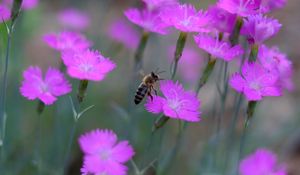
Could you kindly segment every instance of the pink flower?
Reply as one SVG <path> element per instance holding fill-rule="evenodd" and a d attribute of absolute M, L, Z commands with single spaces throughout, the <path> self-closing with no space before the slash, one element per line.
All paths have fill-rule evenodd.
<path fill-rule="evenodd" d="M 250 43 L 260 44 L 261 43 L 275 35 L 280 29 L 282 25 L 279 23 L 277 19 L 268 18 L 264 16 L 261 14 L 257 15 L 253 15 L 249 16 L 247 19 L 244 19 L 244 24 L 241 30 L 241 34 L 245 35 Z"/>
<path fill-rule="evenodd" d="M 268 48 L 264 45 L 263 45 L 259 47 L 258 58 L 261 64 L 268 70 L 275 73 L 278 73 L 279 77 L 279 85 L 289 90 L 293 90 L 294 86 L 292 81 L 292 77 L 293 71 L 292 62 L 288 59 L 286 54 L 282 53 L 277 47 Z"/>
<path fill-rule="evenodd" d="M 116 64 L 109 59 L 102 56 L 98 51 L 97 51 L 86 50 L 77 52 L 67 51 L 63 52 L 62 57 L 63 61 L 67 68 L 67 71 L 70 76 L 81 80 L 85 80 L 100 81 L 104 79 L 108 73 L 112 71 L 116 66 Z"/>
<path fill-rule="evenodd" d="M 206 28 L 209 23 L 211 19 L 207 12 L 201 11 L 197 11 L 193 5 L 189 4 L 185 4 L 181 5 L 179 4 L 175 6 L 174 7 L 163 10 L 161 14 L 162 18 L 165 22 L 167 24 L 174 27 L 179 30 L 185 32 L 206 32 L 209 30 Z"/>
<path fill-rule="evenodd" d="M 84 175 L 93 174 L 121 175 L 127 175 L 127 168 L 124 164 L 132 158 L 134 154 L 134 151 L 131 145 L 129 145 L 128 141 L 122 141 L 118 142 L 117 135 L 113 131 L 109 130 L 102 130 L 96 129 L 85 134 L 80 137 L 79 140 L 80 147 L 84 154 L 84 158 L 83 167 L 81 170 Z"/>
<path fill-rule="evenodd" d="M 68 8 L 58 13 L 58 19 L 61 25 L 67 28 L 69 28 L 75 30 L 83 30 L 87 29 L 90 25 L 90 17 L 84 12 L 77 9 L 72 8 Z"/>
<path fill-rule="evenodd" d="M 22 9 L 26 10 L 30 10 L 34 8 L 38 5 L 39 1 L 40 0 L 23 0 L 22 3 Z M 11 6 L 12 6 L 13 2 L 13 0 L 4 0 L 4 2 Z"/>
<path fill-rule="evenodd" d="M 263 13 L 270 12 L 270 11 L 282 8 L 287 4 L 287 0 L 275 0 L 277 1 L 271 0 L 262 0 L 261 9 L 261 10 Z"/>
<path fill-rule="evenodd" d="M 208 10 L 208 14 L 210 15 L 212 19 L 211 24 L 210 22 L 211 27 L 216 28 L 219 32 L 228 33 L 232 33 L 233 30 L 235 25 L 236 19 L 236 15 L 234 14 L 232 14 L 216 6 L 210 6 Z"/>
<path fill-rule="evenodd" d="M 283 165 L 278 164 L 277 157 L 274 153 L 266 149 L 257 149 L 255 152 L 244 159 L 240 162 L 239 170 L 241 175 L 287 175 L 287 173 Z"/>
<path fill-rule="evenodd" d="M 108 35 L 114 40 L 122 44 L 126 47 L 131 49 L 135 49 L 137 47 L 139 40 L 139 32 L 132 27 L 129 23 L 122 18 L 117 20 L 116 20 L 111 23 L 107 31 Z"/>
<path fill-rule="evenodd" d="M 260 10 L 261 0 L 219 0 L 219 1 L 217 4 L 219 7 L 229 12 L 229 13 L 236 14 L 243 17 L 247 17 L 247 16 L 256 14 L 260 13 L 259 8 Z"/>
<path fill-rule="evenodd" d="M 236 45 L 232 47 L 230 43 L 224 41 L 220 41 L 218 37 L 215 37 L 215 38 L 207 34 L 205 34 L 201 33 L 193 37 L 199 48 L 200 48 L 204 50 L 213 56 L 213 57 L 225 60 L 226 61 L 230 61 L 235 58 L 243 54 L 244 52 L 241 46 L 240 45 Z"/>
<path fill-rule="evenodd" d="M 23 74 L 24 79 L 20 88 L 20 91 L 23 96 L 30 100 L 33 100 L 37 98 L 47 105 L 51 105 L 52 104 L 57 100 L 57 96 L 65 95 L 71 91 L 71 86 L 60 71 L 54 68 L 49 68 L 46 74 L 44 79 L 43 80 L 41 68 L 32 66 L 25 70 Z"/>
<path fill-rule="evenodd" d="M 237 91 L 244 94 L 249 101 L 257 101 L 261 100 L 264 96 L 281 96 L 281 89 L 277 84 L 278 78 L 278 74 L 273 73 L 275 72 L 270 72 L 258 63 L 245 63 L 242 68 L 242 73 L 236 73 L 232 75 L 229 82 L 231 87 L 235 89 Z"/>
<path fill-rule="evenodd" d="M 135 8 L 132 8 L 125 11 L 125 16 L 133 23 L 143 28 L 148 31 L 161 34 L 166 34 L 167 32 L 166 28 L 168 27 L 162 20 L 159 13 L 148 11 L 147 9 L 139 10 Z"/>
<path fill-rule="evenodd" d="M 10 19 L 11 12 L 9 8 L 7 6 L 0 4 L 0 19 L 1 17 L 0 22 L 1 23 L 4 21 L 6 21 Z"/>
<path fill-rule="evenodd" d="M 76 50 L 76 51 L 80 50 L 84 50 L 91 46 L 92 45 L 90 41 L 89 41 L 82 35 L 78 33 L 74 32 L 60 32 L 62 33 L 54 34 L 47 34 L 43 36 L 43 38 L 44 42 L 54 49 L 59 50 L 57 51 L 72 50 Z"/>
<path fill-rule="evenodd" d="M 164 96 L 165 97 L 155 96 L 154 96 L 153 100 L 149 97 L 146 104 L 145 103 L 145 108 L 150 112 L 156 114 L 158 114 L 162 112 L 167 116 L 171 118 L 183 120 L 191 122 L 196 122 L 200 121 L 200 102 L 197 97 L 196 94 L 192 92 L 188 92 L 183 89 L 182 85 L 177 82 L 175 83 L 171 80 L 165 80 L 160 82 L 160 89 Z"/>
<path fill-rule="evenodd" d="M 179 3 L 178 0 L 141 0 L 145 3 L 146 7 L 149 11 L 153 11 L 160 10 L 167 7 L 171 7 L 178 4 Z"/>

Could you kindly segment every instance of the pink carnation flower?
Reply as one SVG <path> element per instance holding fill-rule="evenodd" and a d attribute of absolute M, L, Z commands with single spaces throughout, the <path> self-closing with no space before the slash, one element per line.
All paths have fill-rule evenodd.
<path fill-rule="evenodd" d="M 149 11 L 153 11 L 160 10 L 167 7 L 171 7 L 178 4 L 179 3 L 178 0 L 141 0 L 145 3 L 146 7 Z"/>
<path fill-rule="evenodd" d="M 70 50 L 76 50 L 76 51 L 80 50 L 84 50 L 88 48 L 92 45 L 90 41 L 89 41 L 82 35 L 78 33 L 74 32 L 62 32 L 58 34 L 47 34 L 43 36 L 43 38 L 44 42 L 48 44 L 50 47 L 59 51 Z"/>
<path fill-rule="evenodd" d="M 292 63 L 287 57 L 287 55 L 281 52 L 280 51 L 277 47 L 268 48 L 264 45 L 263 45 L 259 47 L 258 58 L 261 64 L 268 70 L 279 74 L 279 85 L 289 90 L 293 90 L 294 86 L 292 80 L 292 76 L 293 72 Z"/>
<path fill-rule="evenodd" d="M 116 20 L 111 23 L 107 31 L 108 35 L 114 40 L 122 44 L 126 47 L 130 49 L 134 49 L 137 47 L 139 40 L 139 32 L 132 27 L 129 23 L 122 18 L 117 20 Z"/>
<path fill-rule="evenodd" d="M 256 14 L 260 13 L 259 8 L 260 10 L 261 0 L 219 0 L 219 1 L 217 4 L 219 7 L 229 12 L 229 13 L 236 14 L 243 17 L 247 17 L 247 16 Z"/>
<path fill-rule="evenodd" d="M 235 58 L 243 54 L 244 52 L 241 46 L 239 45 L 234 46 L 232 47 L 230 43 L 224 41 L 220 41 L 218 37 L 213 37 L 207 34 L 205 34 L 201 33 L 193 37 L 199 48 L 200 48 L 204 50 L 213 56 L 213 57 L 225 60 L 226 61 L 230 61 Z"/>
<path fill-rule="evenodd" d="M 69 28 L 75 30 L 84 30 L 90 26 L 90 19 L 89 15 L 84 12 L 77 9 L 72 8 L 68 8 L 58 13 L 58 19 L 61 25 L 67 28 Z"/>
<path fill-rule="evenodd" d="M 96 129 L 85 134 L 80 137 L 79 140 L 80 147 L 84 154 L 84 158 L 83 167 L 81 170 L 84 175 L 92 174 L 121 175 L 127 175 L 127 168 L 124 164 L 132 158 L 134 154 L 134 151 L 131 145 L 129 145 L 128 141 L 122 141 L 118 142 L 117 135 L 113 131 L 109 130 L 102 130 Z"/>
<path fill-rule="evenodd" d="M 23 0 L 22 3 L 22 9 L 26 10 L 30 10 L 34 8 L 38 5 L 39 1 L 40 0 Z M 5 0 L 4 2 L 11 6 L 12 6 L 13 2 L 13 0 Z"/>
<path fill-rule="evenodd" d="M 189 4 L 185 4 L 181 5 L 179 4 L 175 6 L 174 7 L 163 10 L 161 14 L 162 18 L 165 22 L 167 24 L 174 27 L 179 30 L 185 32 L 208 32 L 207 26 L 211 19 L 207 12 L 201 11 L 197 11 L 193 5 Z"/>
<path fill-rule="evenodd" d="M 242 73 L 236 73 L 231 77 L 229 82 L 231 87 L 235 89 L 237 91 L 244 94 L 249 101 L 257 101 L 261 100 L 264 96 L 281 96 L 281 89 L 277 84 L 278 78 L 278 74 L 273 73 L 275 72 L 270 72 L 258 63 L 245 63 L 242 68 Z"/>
<path fill-rule="evenodd" d="M 166 28 L 169 27 L 162 20 L 159 14 L 160 13 L 152 12 L 146 9 L 141 10 L 134 8 L 132 8 L 125 11 L 125 16 L 133 23 L 143 28 L 148 31 L 161 34 L 166 34 L 167 32 Z"/>
<path fill-rule="evenodd" d="M 1 23 L 4 21 L 6 21 L 10 19 L 11 12 L 9 8 L 7 6 L 0 4 L 0 19 L 1 17 L 0 22 Z"/>
<path fill-rule="evenodd" d="M 235 25 L 236 19 L 236 15 L 234 14 L 232 14 L 216 6 L 210 6 L 208 10 L 208 14 L 211 16 L 212 20 L 210 24 L 211 26 L 212 27 L 216 29 L 220 32 L 227 33 L 232 33 L 233 30 Z"/>
<path fill-rule="evenodd" d="M 63 61 L 67 68 L 67 71 L 70 76 L 81 80 L 85 80 L 100 81 L 104 79 L 108 73 L 112 71 L 116 66 L 116 64 L 109 59 L 102 56 L 98 51 L 97 51 L 86 50 L 77 52 L 67 51 L 63 52 L 62 57 Z"/>
<path fill-rule="evenodd" d="M 239 170 L 241 175 L 287 175 L 287 173 L 283 165 L 278 164 L 277 157 L 274 153 L 266 149 L 257 149 L 255 152 L 244 159 L 240 162 Z"/>
<path fill-rule="evenodd" d="M 63 74 L 58 70 L 53 68 L 49 68 L 46 74 L 44 79 L 43 80 L 41 68 L 32 66 L 28 68 L 28 69 L 24 71 L 23 75 L 24 79 L 20 88 L 20 91 L 23 96 L 30 100 L 33 100 L 37 98 L 47 105 L 51 105 L 52 104 L 57 100 L 57 96 L 65 95 L 71 91 L 71 86 L 66 79 L 65 79 Z"/>
<path fill-rule="evenodd" d="M 200 102 L 197 97 L 195 93 L 191 92 L 188 92 L 183 89 L 182 85 L 177 82 L 175 84 L 173 81 L 169 80 L 165 80 L 160 82 L 160 89 L 164 96 L 165 97 L 155 96 L 154 95 L 153 100 L 149 97 L 145 105 L 146 109 L 150 112 L 156 114 L 158 114 L 162 112 L 167 116 L 171 118 L 183 120 L 191 122 L 196 122 L 200 121 Z"/>
<path fill-rule="evenodd" d="M 264 16 L 261 14 L 257 15 L 252 15 L 250 16 L 246 19 L 244 19 L 244 24 L 241 30 L 241 34 L 245 35 L 250 43 L 260 44 L 261 43 L 275 35 L 280 29 L 282 25 L 279 23 L 277 19 L 268 18 Z"/>

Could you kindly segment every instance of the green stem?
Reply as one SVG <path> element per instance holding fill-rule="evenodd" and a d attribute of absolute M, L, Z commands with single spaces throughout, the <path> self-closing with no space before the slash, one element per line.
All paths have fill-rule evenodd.
<path fill-rule="evenodd" d="M 209 57 L 208 62 L 201 77 L 198 85 L 196 89 L 196 92 L 199 93 L 200 89 L 205 85 L 213 70 L 216 62 L 216 59 L 215 58 L 211 58 L 210 54 Z"/>
<path fill-rule="evenodd" d="M 147 42 L 149 38 L 149 33 L 144 31 L 140 39 L 137 49 L 135 53 L 134 59 L 135 63 L 134 67 L 136 72 L 140 72 L 138 71 L 142 70 L 142 66 L 143 56 L 146 46 Z"/>
<path fill-rule="evenodd" d="M 174 63 L 171 74 L 171 79 L 173 80 L 175 77 L 178 65 L 178 63 L 182 55 L 185 45 L 188 33 L 184 32 L 180 32 L 180 34 L 177 40 L 176 49 L 174 55 Z"/>
<path fill-rule="evenodd" d="M 258 52 L 259 46 L 257 44 L 253 44 L 252 46 L 251 44 L 251 50 L 249 58 L 250 63 L 251 62 L 255 62 L 257 59 Z"/>
<path fill-rule="evenodd" d="M 77 120 L 74 120 L 71 131 L 69 140 L 67 146 L 65 157 L 64 162 L 64 170 L 63 168 L 64 173 L 62 174 L 67 174 L 68 163 L 70 155 L 72 144 L 74 139 L 75 133 L 77 126 Z"/>
<path fill-rule="evenodd" d="M 41 151 L 41 126 L 42 124 L 41 119 L 41 115 L 44 110 L 45 106 L 45 104 L 41 101 L 39 100 L 37 105 L 37 109 L 36 109 L 38 116 L 38 120 L 36 128 L 36 147 L 35 156 L 35 160 L 37 164 L 37 168 L 38 174 L 42 174 L 42 164 Z"/>
<path fill-rule="evenodd" d="M 236 21 L 233 33 L 230 35 L 229 39 L 232 45 L 236 45 L 238 43 L 239 39 L 240 31 L 243 25 L 243 18 L 239 16 L 238 16 Z"/>
<path fill-rule="evenodd" d="M 170 118 L 166 116 L 163 115 L 159 117 L 154 123 L 154 125 L 152 129 L 152 132 L 154 132 L 159 129 L 163 127 L 168 121 Z"/>
<path fill-rule="evenodd" d="M 88 80 L 80 80 L 78 91 L 77 98 L 79 103 L 81 103 L 83 100 L 86 94 L 86 92 L 88 85 Z"/>

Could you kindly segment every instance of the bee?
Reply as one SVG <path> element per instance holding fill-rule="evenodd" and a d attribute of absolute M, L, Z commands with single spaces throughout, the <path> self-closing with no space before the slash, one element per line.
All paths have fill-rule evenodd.
<path fill-rule="evenodd" d="M 153 101 L 152 91 L 156 92 L 155 93 L 156 96 L 157 94 L 157 92 L 155 88 L 154 89 L 154 85 L 157 81 L 162 80 L 156 73 L 152 72 L 151 73 L 145 76 L 144 77 L 141 84 L 139 86 L 136 92 L 135 96 L 134 101 L 136 105 L 140 103 L 146 95 L 147 94 Z"/>

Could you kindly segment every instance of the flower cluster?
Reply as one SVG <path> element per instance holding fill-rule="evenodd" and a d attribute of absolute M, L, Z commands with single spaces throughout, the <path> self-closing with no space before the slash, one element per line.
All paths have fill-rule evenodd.
<path fill-rule="evenodd" d="M 200 121 L 200 102 L 197 98 L 196 94 L 192 92 L 185 91 L 182 86 L 182 85 L 177 82 L 175 84 L 173 81 L 169 80 L 165 80 L 160 82 L 160 89 L 164 97 L 156 96 L 155 95 L 153 99 L 149 98 L 148 98 L 147 102 L 145 105 L 146 109 L 150 112 L 156 114 L 163 113 L 167 116 L 171 118 L 178 119 L 191 122 L 195 122 Z"/>
<path fill-rule="evenodd" d="M 80 137 L 79 140 L 80 147 L 84 154 L 84 158 L 83 167 L 81 170 L 84 175 L 93 174 L 121 175 L 127 174 L 127 168 L 124 164 L 132 158 L 134 154 L 133 148 L 129 145 L 128 141 L 122 141 L 118 142 L 117 135 L 113 131 L 109 130 L 102 130 L 96 129 L 85 134 Z"/>
<path fill-rule="evenodd" d="M 268 174 L 273 175 L 288 175 L 284 166 L 279 164 L 277 160 L 277 156 L 272 152 L 267 149 L 257 149 L 254 153 L 250 155 L 240 162 L 240 164 L 239 171 L 241 175 L 264 175 Z"/>

